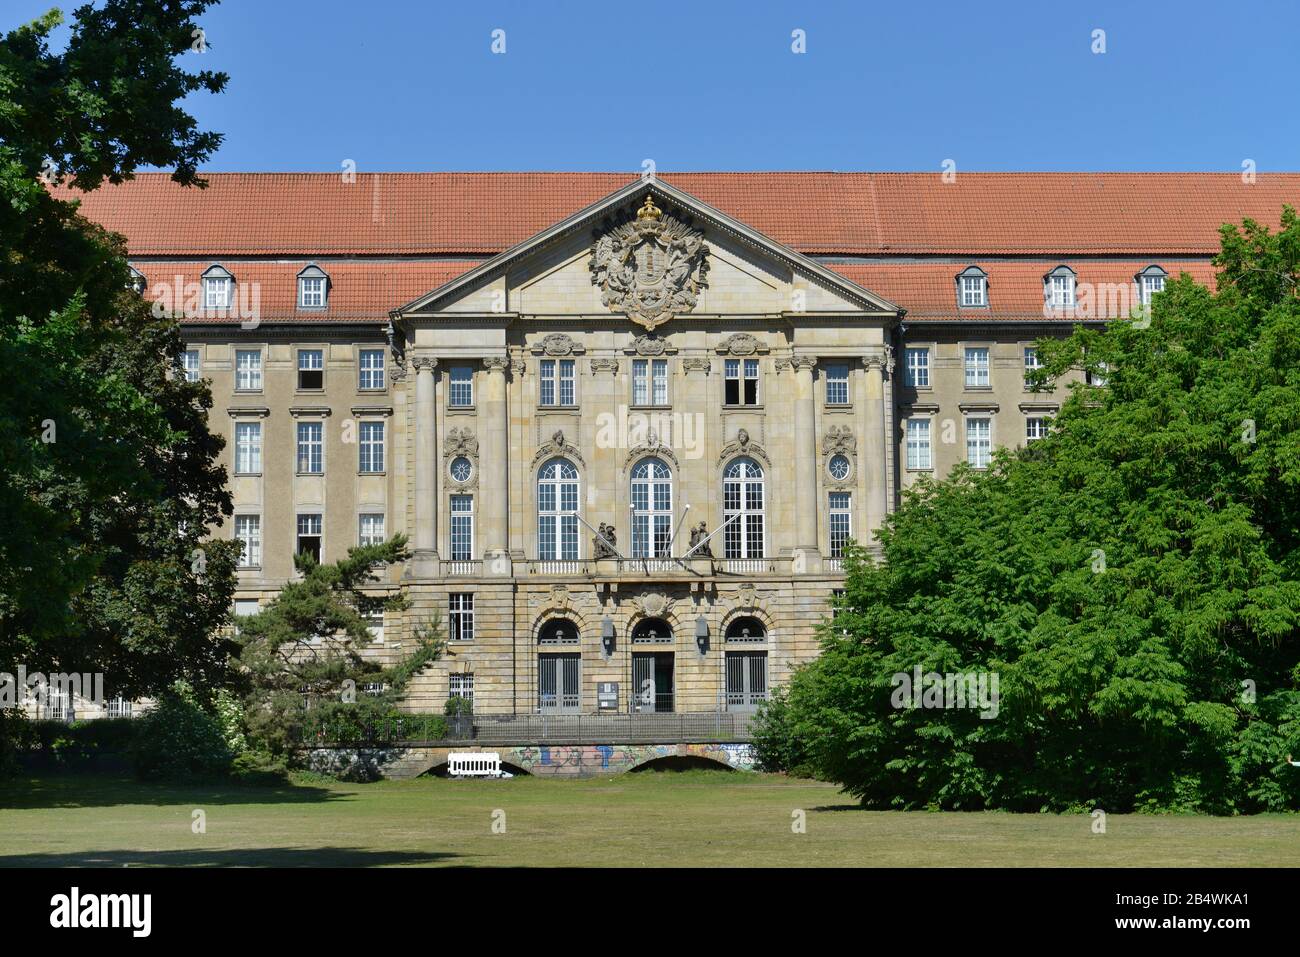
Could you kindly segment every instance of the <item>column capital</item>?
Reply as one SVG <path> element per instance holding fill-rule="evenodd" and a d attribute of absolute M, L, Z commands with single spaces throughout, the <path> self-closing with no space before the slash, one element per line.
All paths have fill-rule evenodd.
<path fill-rule="evenodd" d="M 790 361 L 792 368 L 796 371 L 811 371 L 816 365 L 818 360 L 816 356 L 805 354 L 796 354 L 791 356 Z"/>
<path fill-rule="evenodd" d="M 433 371 L 438 364 L 438 358 L 429 356 L 416 356 L 411 359 L 411 363 L 416 372 Z"/>
<path fill-rule="evenodd" d="M 486 369 L 491 372 L 504 373 L 509 366 L 509 360 L 507 356 L 494 355 L 483 357 L 481 361 Z"/>

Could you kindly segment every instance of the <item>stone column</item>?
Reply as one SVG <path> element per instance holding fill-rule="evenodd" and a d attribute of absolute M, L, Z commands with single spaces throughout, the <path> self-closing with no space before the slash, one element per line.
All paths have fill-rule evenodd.
<path fill-rule="evenodd" d="M 887 513 L 889 460 L 887 454 L 887 445 L 891 437 L 891 429 L 886 409 L 884 377 L 888 358 L 883 347 L 878 347 L 863 357 L 866 378 L 864 411 L 865 415 L 864 445 L 861 466 L 865 471 L 867 527 L 857 539 L 864 544 L 876 546 L 872 532 L 879 527 Z"/>
<path fill-rule="evenodd" d="M 435 374 L 437 359 L 423 356 L 413 358 L 412 363 L 416 373 L 415 418 L 415 524 L 413 540 L 413 568 L 417 577 L 436 575 L 437 561 L 437 544 L 436 433 Z"/>
<path fill-rule="evenodd" d="M 794 440 L 796 485 L 795 548 L 796 564 L 795 571 L 817 571 L 820 567 L 818 541 L 818 489 L 817 474 L 818 452 L 815 431 L 815 391 L 812 374 L 817 358 L 805 355 L 794 355 L 791 360 L 794 376 Z M 803 557 L 804 567 L 798 565 L 800 553 Z"/>
<path fill-rule="evenodd" d="M 478 516 L 483 552 L 485 574 L 509 575 L 511 570 L 508 530 L 509 486 L 509 412 L 507 404 L 506 375 L 509 360 L 504 356 L 490 356 L 483 360 L 485 374 L 482 395 L 483 414 L 480 420 L 483 434 L 480 488 L 481 509 Z"/>

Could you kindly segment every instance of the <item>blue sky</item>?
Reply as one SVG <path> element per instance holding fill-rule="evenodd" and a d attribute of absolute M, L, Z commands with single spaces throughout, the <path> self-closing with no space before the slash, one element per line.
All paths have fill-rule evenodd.
<path fill-rule="evenodd" d="M 193 97 L 188 106 L 204 126 L 227 135 L 209 170 L 336 171 L 350 158 L 360 171 L 469 170 L 639 170 L 648 157 L 662 170 L 761 169 L 937 170 L 950 158 L 959 170 L 1237 170 L 1249 158 L 1263 171 L 1300 168 L 1300 125 L 1294 121 L 1300 2 L 1056 2 L 763 2 L 756 0 L 451 3 L 429 0 L 226 0 L 202 18 L 210 49 L 187 58 L 232 75 L 225 95 Z M 0 27 L 6 30 L 54 5 L 52 0 L 5 0 Z M 793 54 L 791 33 L 805 30 L 807 53 Z M 492 53 L 492 31 L 505 30 L 505 54 Z M 1093 53 L 1093 30 L 1105 30 L 1105 53 Z"/>

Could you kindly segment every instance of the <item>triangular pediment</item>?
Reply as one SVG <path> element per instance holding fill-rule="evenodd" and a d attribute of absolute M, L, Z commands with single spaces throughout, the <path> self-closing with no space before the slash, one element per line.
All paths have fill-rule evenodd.
<path fill-rule="evenodd" d="M 394 316 L 537 314 L 622 314 L 651 330 L 663 322 L 699 315 L 897 315 L 899 307 L 667 183 L 654 178 L 634 182 L 395 311 Z"/>

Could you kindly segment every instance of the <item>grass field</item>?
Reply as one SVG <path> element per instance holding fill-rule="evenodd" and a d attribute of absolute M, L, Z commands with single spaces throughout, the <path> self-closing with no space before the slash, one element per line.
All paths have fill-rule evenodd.
<path fill-rule="evenodd" d="M 0 783 L 0 866 L 558 866 L 1300 866 L 1300 816 L 1211 817 L 1110 815 L 1105 835 L 1093 835 L 1088 815 L 863 812 L 833 786 L 766 775 L 698 771 L 566 780 L 523 777 L 502 781 L 455 781 L 433 778 L 355 785 L 311 781 L 274 789 L 144 785 L 125 778 L 62 776 L 31 777 Z M 795 810 L 806 812 L 806 834 L 792 832 Z M 193 811 L 206 814 L 206 833 L 192 833 Z M 493 815 L 504 811 L 505 833 L 493 833 Z"/>

